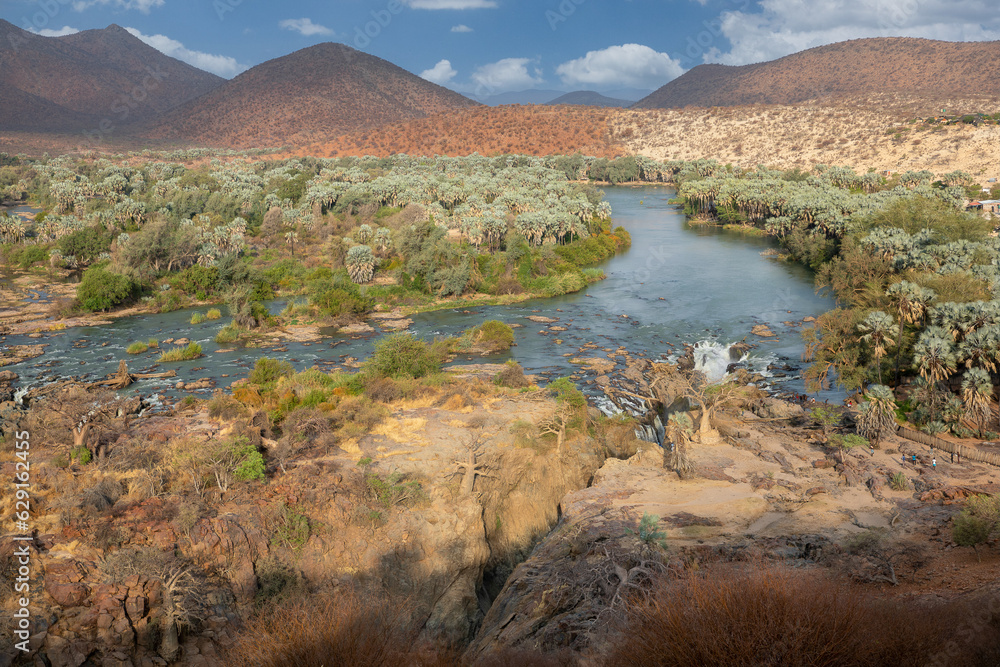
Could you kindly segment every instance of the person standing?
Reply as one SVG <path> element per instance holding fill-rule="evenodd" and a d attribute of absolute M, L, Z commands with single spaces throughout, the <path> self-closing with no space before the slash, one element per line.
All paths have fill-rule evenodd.
<path fill-rule="evenodd" d="M 932 468 L 936 469 L 936 457 L 932 457 Z"/>

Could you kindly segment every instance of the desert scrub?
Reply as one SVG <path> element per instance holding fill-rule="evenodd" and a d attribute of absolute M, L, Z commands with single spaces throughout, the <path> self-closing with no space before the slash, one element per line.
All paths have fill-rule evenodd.
<path fill-rule="evenodd" d="M 400 472 L 394 472 L 384 477 L 376 473 L 369 472 L 365 475 L 365 480 L 369 493 L 374 501 L 388 509 L 398 504 L 408 505 L 418 501 L 425 496 L 419 482 L 415 480 L 405 480 Z"/>
<path fill-rule="evenodd" d="M 203 354 L 201 345 L 195 342 L 190 342 L 187 347 L 176 347 L 170 350 L 163 352 L 158 359 L 159 363 L 168 362 L 177 362 L 191 360 L 201 357 Z"/>
<path fill-rule="evenodd" d="M 281 377 L 291 377 L 294 373 L 294 368 L 289 362 L 273 359 L 266 357 L 262 357 L 256 361 L 253 372 L 249 375 L 249 382 L 264 387 L 273 387 Z"/>
<path fill-rule="evenodd" d="M 205 319 L 204 314 L 203 316 L 200 312 L 196 312 L 192 314 L 190 320 L 190 324 L 195 325 L 202 323 Z"/>
<path fill-rule="evenodd" d="M 221 318 L 221 312 L 218 308 L 214 308 L 208 310 L 205 316 L 207 320 L 217 320 Z"/>
<path fill-rule="evenodd" d="M 138 341 L 130 344 L 126 350 L 127 354 L 135 355 L 144 353 L 149 350 L 149 345 L 144 342 Z"/>

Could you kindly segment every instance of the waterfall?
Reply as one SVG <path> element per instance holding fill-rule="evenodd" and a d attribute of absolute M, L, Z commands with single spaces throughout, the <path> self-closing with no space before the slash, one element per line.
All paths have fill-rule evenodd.
<path fill-rule="evenodd" d="M 747 352 L 738 349 L 731 345 L 725 345 L 713 340 L 706 340 L 696 343 L 693 348 L 694 366 L 695 370 L 702 372 L 711 381 L 718 381 L 726 377 L 730 364 L 746 362 L 749 356 Z"/>

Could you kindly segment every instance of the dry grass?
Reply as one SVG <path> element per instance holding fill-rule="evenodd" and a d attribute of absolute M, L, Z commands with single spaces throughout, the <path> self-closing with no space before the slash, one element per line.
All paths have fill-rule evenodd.
<path fill-rule="evenodd" d="M 300 667 L 326 665 L 362 665 L 376 667 L 443 664 L 430 659 L 415 645 L 418 629 L 407 615 L 407 607 L 353 591 L 341 591 L 297 598 L 279 603 L 250 622 L 228 659 L 230 665 L 253 667 Z"/>
<path fill-rule="evenodd" d="M 680 581 L 660 581 L 648 597 L 633 604 L 624 623 L 622 641 L 615 641 L 605 656 L 605 665 L 669 665 L 673 666 L 734 665 L 782 667 L 916 665 L 943 647 L 959 619 L 946 617 L 934 610 L 878 599 L 868 590 L 844 587 L 815 572 L 805 573 L 759 564 L 745 564 L 734 569 L 695 573 Z"/>

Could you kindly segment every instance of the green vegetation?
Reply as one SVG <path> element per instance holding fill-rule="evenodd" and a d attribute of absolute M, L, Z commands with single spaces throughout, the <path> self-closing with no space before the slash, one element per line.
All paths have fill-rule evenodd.
<path fill-rule="evenodd" d="M 200 324 L 205 321 L 205 317 L 199 312 L 192 313 L 190 320 L 190 324 L 195 325 Z"/>
<path fill-rule="evenodd" d="M 364 366 L 365 372 L 375 376 L 395 378 L 420 378 L 438 371 L 443 359 L 443 352 L 439 346 L 430 346 L 425 342 L 406 333 L 396 333 L 383 338 L 376 344 L 373 354 Z"/>
<path fill-rule="evenodd" d="M 212 321 L 216 320 L 221 319 L 222 315 L 220 310 L 216 308 L 212 308 L 207 311 L 205 318 L 208 320 Z"/>
<path fill-rule="evenodd" d="M 185 347 L 176 347 L 170 350 L 162 352 L 158 359 L 158 363 L 171 362 L 175 362 L 191 360 L 201 357 L 203 353 L 201 345 L 195 342 L 191 342 Z"/>
<path fill-rule="evenodd" d="M 671 164 L 672 179 L 679 184 L 680 198 L 691 215 L 731 221 L 763 230 L 779 239 L 793 258 L 817 270 L 817 286 L 831 291 L 839 307 L 819 317 L 814 326 L 804 330 L 807 357 L 813 362 L 805 374 L 810 389 L 818 389 L 833 381 L 849 391 L 880 384 L 869 390 L 859 428 L 876 443 L 884 431 L 891 428 L 894 408 L 890 388 L 901 384 L 904 375 L 920 380 L 905 416 L 921 426 L 939 422 L 958 436 L 968 434 L 961 420 L 967 417 L 985 435 L 992 389 L 985 375 L 996 371 L 1000 356 L 1000 246 L 990 234 L 995 222 L 963 210 L 975 179 L 962 171 L 945 174 L 936 182 L 930 172 L 906 172 L 888 179 L 874 172 L 859 174 L 848 168 L 816 165 L 806 179 L 763 168 L 741 172 L 707 160 Z M 945 385 L 962 380 L 961 397 L 951 395 Z"/>
<path fill-rule="evenodd" d="M 134 295 L 136 291 L 136 285 L 129 277 L 109 271 L 102 267 L 95 265 L 85 271 L 77 290 L 77 298 L 82 308 L 89 311 L 106 311 L 124 302 Z"/>
<path fill-rule="evenodd" d="M 969 498 L 963 511 L 954 519 L 952 533 L 953 540 L 960 546 L 969 546 L 976 550 L 977 558 L 981 558 L 977 547 L 986 543 L 996 534 L 1000 531 L 1000 496 L 977 495 Z"/>
<path fill-rule="evenodd" d="M 132 355 L 146 353 L 144 352 L 148 351 L 150 346 L 144 342 L 138 341 L 130 344 L 126 350 L 127 353 Z"/>

